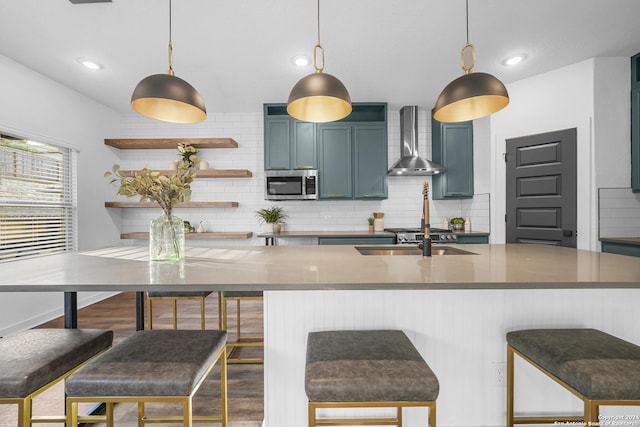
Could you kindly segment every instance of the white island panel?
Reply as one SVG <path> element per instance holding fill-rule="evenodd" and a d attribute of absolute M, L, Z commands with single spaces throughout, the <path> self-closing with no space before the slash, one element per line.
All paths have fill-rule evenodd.
<path fill-rule="evenodd" d="M 306 341 L 309 331 L 355 329 L 403 329 L 438 377 L 440 382 L 440 393 L 437 403 L 437 425 L 441 427 L 481 427 L 504 426 L 506 421 L 506 382 L 498 382 L 497 370 L 506 370 L 506 333 L 514 329 L 564 327 L 577 328 L 596 328 L 640 345 L 640 311 L 636 309 L 640 294 L 638 289 L 522 289 L 518 290 L 450 290 L 282 291 L 265 292 L 265 427 L 297 427 L 307 425 L 307 403 L 304 387 Z M 578 399 L 527 364 L 518 363 L 516 370 L 516 411 L 530 413 L 580 413 L 582 405 Z M 421 408 L 405 409 L 405 427 L 425 427 L 427 410 Z M 637 408 L 610 408 L 602 408 L 601 414 L 638 414 Z M 353 412 L 342 410 L 331 415 L 352 416 Z"/>

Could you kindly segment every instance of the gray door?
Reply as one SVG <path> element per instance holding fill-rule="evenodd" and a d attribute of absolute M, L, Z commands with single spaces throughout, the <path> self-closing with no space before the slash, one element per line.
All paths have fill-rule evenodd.
<path fill-rule="evenodd" d="M 576 199 L 577 176 L 576 169 L 576 128 L 559 131 L 511 139 L 506 141 L 507 152 L 505 156 L 506 165 L 506 243 L 533 243 L 576 247 Z"/>

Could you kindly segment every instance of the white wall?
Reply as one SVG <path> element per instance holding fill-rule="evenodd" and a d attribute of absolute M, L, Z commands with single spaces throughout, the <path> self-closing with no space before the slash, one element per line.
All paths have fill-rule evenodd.
<path fill-rule="evenodd" d="M 78 150 L 78 249 L 84 249 L 117 243 L 117 229 L 104 208 L 104 202 L 107 192 L 102 174 L 113 162 L 114 158 L 104 146 L 103 139 L 107 134 L 118 133 L 119 114 L 72 90 L 1 55 L 0 58 L 0 132 L 50 143 L 71 147 Z M 62 314 L 63 298 L 61 294 L 5 294 L 0 294 L 0 336 L 15 331 L 33 326 Z M 105 294 L 79 294 L 79 304 L 84 305 L 103 298 Z"/>
<path fill-rule="evenodd" d="M 505 139 L 570 128 L 577 128 L 577 180 L 578 228 L 577 247 L 581 249 L 598 250 L 597 233 L 597 187 L 628 184 L 630 180 L 629 127 L 630 108 L 629 97 L 629 58 L 595 58 L 507 85 L 511 101 L 508 107 L 492 116 L 491 120 L 492 180 L 492 206 L 493 216 L 491 242 L 502 244 L 505 240 L 505 229 L 503 219 L 505 212 L 505 165 L 501 154 L 505 152 Z"/>

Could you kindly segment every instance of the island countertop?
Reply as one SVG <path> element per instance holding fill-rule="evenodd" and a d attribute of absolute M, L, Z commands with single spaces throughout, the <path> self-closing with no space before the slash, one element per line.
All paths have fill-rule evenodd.
<path fill-rule="evenodd" d="M 416 255 L 400 256 L 363 256 L 352 246 L 271 246 L 188 248 L 186 260 L 179 262 L 148 262 L 147 247 L 122 246 L 89 251 L 67 253 L 0 264 L 0 292 L 49 291 L 138 291 L 161 290 L 311 290 L 494 289 L 611 288 L 640 288 L 640 263 L 637 258 L 575 249 L 540 245 L 508 244 L 504 245 L 464 245 L 464 249 L 478 255 L 452 255 L 425 257 Z"/>

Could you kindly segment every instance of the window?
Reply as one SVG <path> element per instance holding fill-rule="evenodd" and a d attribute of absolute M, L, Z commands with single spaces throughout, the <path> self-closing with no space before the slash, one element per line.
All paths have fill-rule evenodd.
<path fill-rule="evenodd" d="M 0 262 L 67 251 L 75 248 L 74 201 L 72 164 L 73 150 L 0 134 Z"/>

